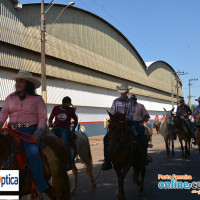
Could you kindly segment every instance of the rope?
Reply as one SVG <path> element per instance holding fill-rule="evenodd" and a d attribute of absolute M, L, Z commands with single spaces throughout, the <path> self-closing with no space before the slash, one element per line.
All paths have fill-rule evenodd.
<path fill-rule="evenodd" d="M 1 130 L 0 128 L 0 133 L 5 132 L 9 133 L 21 139 L 30 143 L 36 143 L 38 142 L 28 139 L 27 139 L 17 134 L 21 134 L 27 136 L 31 138 L 32 136 L 32 135 L 19 131 L 11 129 L 12 128 L 2 128 Z"/>

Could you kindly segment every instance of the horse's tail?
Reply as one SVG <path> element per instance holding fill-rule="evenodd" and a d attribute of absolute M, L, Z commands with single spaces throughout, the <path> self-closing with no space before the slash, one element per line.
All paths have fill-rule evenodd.
<path fill-rule="evenodd" d="M 57 197 L 57 199 L 70 199 L 70 191 L 69 180 L 68 175 L 66 171 L 66 165 L 68 161 L 68 151 L 62 139 L 54 136 L 47 135 L 44 137 L 44 141 L 47 146 L 44 150 L 44 152 L 47 158 L 49 165 L 52 177 L 52 181 Z"/>
<path fill-rule="evenodd" d="M 91 167 L 93 165 L 91 152 L 89 140 L 87 134 L 84 132 L 79 132 L 79 141 L 77 141 L 81 143 L 84 142 L 84 145 L 86 149 L 86 152 L 84 153 L 87 153 L 87 157 L 90 161 L 91 163 Z M 83 136 L 84 140 L 80 139 L 81 138 L 82 138 Z M 80 138 L 80 133 L 82 135 Z M 80 151 L 79 153 L 83 155 Z"/>

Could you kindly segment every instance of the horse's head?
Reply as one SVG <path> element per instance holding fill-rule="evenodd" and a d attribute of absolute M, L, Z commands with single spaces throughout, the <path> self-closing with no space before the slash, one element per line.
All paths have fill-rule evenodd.
<path fill-rule="evenodd" d="M 108 128 L 109 129 L 108 133 L 110 138 L 112 139 L 116 138 L 115 139 L 123 137 L 123 136 L 125 132 L 127 127 L 126 120 L 126 111 L 124 114 L 117 112 L 113 114 L 115 115 L 111 114 L 108 110 L 108 113 L 110 117 L 110 122 Z"/>
<path fill-rule="evenodd" d="M 200 111 L 195 111 L 194 117 L 195 123 L 199 128 L 200 125 Z"/>
<path fill-rule="evenodd" d="M 167 125 L 171 125 L 172 123 L 172 119 L 174 115 L 173 114 L 174 108 L 169 111 L 167 111 L 164 107 L 164 111 L 166 112 L 166 121 Z"/>

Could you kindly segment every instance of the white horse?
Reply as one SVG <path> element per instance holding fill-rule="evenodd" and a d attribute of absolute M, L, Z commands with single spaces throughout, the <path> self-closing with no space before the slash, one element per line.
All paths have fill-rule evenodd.
<path fill-rule="evenodd" d="M 173 113 L 172 113 L 174 109 L 174 107 L 172 110 L 168 111 L 164 108 L 164 110 L 166 113 L 166 120 L 161 122 L 161 123 L 160 127 L 159 132 L 164 138 L 166 146 L 167 154 L 169 156 L 170 148 L 170 144 L 171 142 L 172 150 L 172 155 L 174 155 L 174 150 L 173 129 L 172 121 Z"/>
<path fill-rule="evenodd" d="M 72 154 L 73 162 L 73 168 L 72 170 L 74 179 L 73 184 L 73 186 L 71 190 L 71 193 L 75 192 L 77 187 L 77 168 L 75 164 L 75 157 L 78 156 L 79 156 L 82 161 L 85 165 L 86 169 L 86 172 L 91 184 L 91 188 L 94 189 L 96 186 L 92 172 L 93 168 L 92 158 L 91 153 L 90 147 L 89 140 L 85 132 L 85 128 L 82 126 L 80 126 L 80 128 L 78 132 L 77 131 L 75 132 L 77 136 L 75 141 L 76 145 L 76 150 L 72 148 L 71 150 Z"/>

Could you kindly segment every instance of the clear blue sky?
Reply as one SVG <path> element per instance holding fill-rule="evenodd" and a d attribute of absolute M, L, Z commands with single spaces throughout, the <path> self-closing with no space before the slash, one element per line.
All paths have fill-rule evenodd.
<path fill-rule="evenodd" d="M 173 67 L 175 71 L 181 71 L 188 72 L 188 75 L 180 76 L 183 84 L 183 91 L 186 102 L 188 102 L 189 86 L 188 88 L 189 79 L 198 78 L 198 81 L 192 81 L 191 91 L 191 95 L 196 96 L 191 99 L 192 104 L 198 104 L 194 101 L 200 94 L 200 60 L 199 62 L 200 54 L 200 0 L 125 0 L 127 1 L 119 0 L 74 0 L 75 4 L 74 6 L 92 12 L 110 23 L 115 27 L 123 34 L 124 34 L 136 49 L 146 63 L 147 62 L 161 60 L 166 62 Z M 32 3 L 40 3 L 42 0 L 19 0 L 21 4 Z M 55 0 L 55 3 L 67 5 L 71 0 Z M 51 0 L 46 0 L 45 3 L 49 3 Z"/>

